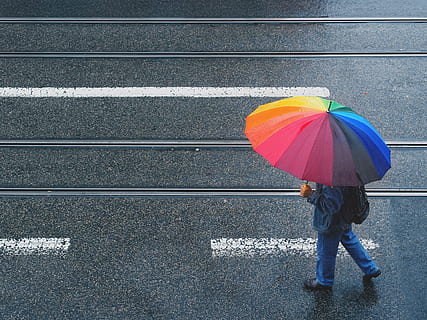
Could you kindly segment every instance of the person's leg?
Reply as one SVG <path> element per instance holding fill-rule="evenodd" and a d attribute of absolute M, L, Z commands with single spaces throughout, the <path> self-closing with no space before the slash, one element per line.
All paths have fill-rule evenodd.
<path fill-rule="evenodd" d="M 345 248 L 349 253 L 353 259 L 365 275 L 372 275 L 378 272 L 379 270 L 375 263 L 369 255 L 366 250 L 360 242 L 356 234 L 350 229 L 344 233 L 341 239 L 341 242 Z"/>
<path fill-rule="evenodd" d="M 328 286 L 332 286 L 334 281 L 334 277 L 336 258 L 339 243 L 341 236 L 342 232 L 330 232 L 332 233 L 318 234 L 317 251 L 316 276 L 317 280 L 321 285 Z"/>

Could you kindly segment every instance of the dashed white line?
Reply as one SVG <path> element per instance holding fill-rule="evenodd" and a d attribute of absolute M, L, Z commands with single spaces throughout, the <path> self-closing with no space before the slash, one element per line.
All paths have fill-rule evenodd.
<path fill-rule="evenodd" d="M 0 255 L 56 255 L 65 254 L 68 250 L 70 246 L 70 238 L 24 238 L 20 239 L 0 239 Z"/>
<path fill-rule="evenodd" d="M 293 255 L 312 256 L 316 255 L 316 246 L 317 240 L 312 238 L 297 238 L 293 239 L 279 238 L 221 238 L 217 239 L 212 239 L 211 241 L 212 257 L 228 257 L 245 256 L 268 255 Z M 361 239 L 362 244 L 369 250 L 375 249 L 379 247 L 379 245 L 370 239 Z M 340 244 L 339 253 L 340 255 L 344 253 L 345 249 Z"/>
<path fill-rule="evenodd" d="M 312 96 L 327 97 L 331 94 L 328 89 L 324 87 L 93 87 L 78 87 L 74 88 L 56 87 L 24 88 L 25 87 L 0 87 L 0 97 L 42 98 L 50 97 L 51 98 L 64 98 L 127 97 L 184 97 L 207 98 L 224 97 L 222 98 L 233 97 L 279 97 L 302 96 Z"/>

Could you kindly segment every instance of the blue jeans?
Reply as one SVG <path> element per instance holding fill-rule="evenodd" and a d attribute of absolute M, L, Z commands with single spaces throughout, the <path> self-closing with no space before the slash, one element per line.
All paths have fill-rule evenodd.
<path fill-rule="evenodd" d="M 378 269 L 376 265 L 367 252 L 350 226 L 350 228 L 344 231 L 331 232 L 327 233 L 318 233 L 317 252 L 316 277 L 318 282 L 323 285 L 332 286 L 334 281 L 334 276 L 336 259 L 339 243 L 340 241 L 345 248 L 364 274 L 369 275 L 375 273 Z"/>

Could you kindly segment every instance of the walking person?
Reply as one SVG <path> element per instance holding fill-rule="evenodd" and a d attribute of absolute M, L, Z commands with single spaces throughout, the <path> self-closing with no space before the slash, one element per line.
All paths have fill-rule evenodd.
<path fill-rule="evenodd" d="M 351 223 L 345 223 L 338 213 L 352 202 L 346 200 L 344 195 L 353 188 L 381 179 L 391 167 L 391 152 L 385 141 L 371 123 L 352 109 L 332 100 L 315 97 L 297 96 L 271 102 L 258 107 L 246 117 L 245 134 L 251 143 L 253 149 L 277 168 L 287 172 L 302 180 L 318 182 L 316 192 L 305 186 L 301 190 L 301 195 L 315 206 L 314 219 L 314 226 L 318 233 L 318 254 L 316 272 L 316 278 L 307 280 L 304 285 L 309 289 L 329 289 L 333 286 L 336 255 L 340 241 L 364 273 L 364 279 L 368 280 L 379 275 L 380 271 L 351 229 Z M 344 210 L 344 213 L 354 214 L 353 210 Z M 345 186 L 349 187 L 329 187 L 327 186 Z M 363 219 L 363 214 L 359 217 Z"/>
<path fill-rule="evenodd" d="M 338 248 L 340 241 L 364 274 L 363 280 L 368 281 L 373 278 L 378 276 L 382 273 L 360 242 L 357 236 L 352 230 L 351 224 L 347 223 L 344 219 L 341 211 L 346 209 L 343 205 L 346 200 L 346 187 L 331 187 L 317 183 L 315 191 L 308 184 L 301 186 L 300 195 L 315 206 L 313 221 L 313 227 L 318 233 L 317 249 L 316 278 L 305 280 L 304 285 L 306 289 L 313 290 L 326 290 L 331 289 L 334 282 L 335 265 Z"/>

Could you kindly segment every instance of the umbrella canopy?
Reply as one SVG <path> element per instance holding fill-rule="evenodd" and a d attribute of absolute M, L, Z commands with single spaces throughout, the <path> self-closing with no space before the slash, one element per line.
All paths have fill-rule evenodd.
<path fill-rule="evenodd" d="M 245 133 L 255 150 L 265 158 L 274 166 L 292 174 L 301 179 L 320 183 L 330 186 L 357 186 L 381 179 L 391 166 L 390 155 L 390 150 L 378 132 L 366 119 L 359 115 L 350 108 L 333 101 L 315 97 L 292 97 L 260 106 L 246 118 L 246 126 Z"/>

